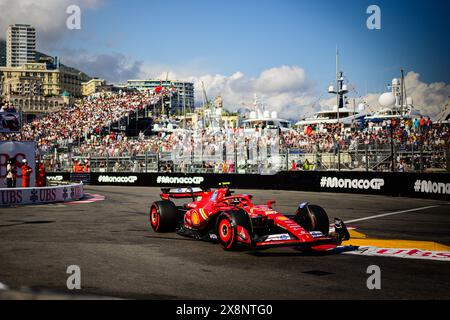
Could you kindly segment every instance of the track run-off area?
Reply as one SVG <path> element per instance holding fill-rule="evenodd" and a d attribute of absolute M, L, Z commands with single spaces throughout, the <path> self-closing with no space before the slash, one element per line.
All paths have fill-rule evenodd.
<path fill-rule="evenodd" d="M 131 187 L 86 186 L 88 197 L 80 202 L 7 208 L 0 208 L 0 298 L 3 286 L 16 290 L 21 289 L 79 295 L 139 299 L 450 299 L 450 203 L 444 201 L 362 195 L 263 190 L 236 190 L 254 195 L 254 203 L 265 203 L 269 200 L 276 200 L 277 211 L 292 215 L 300 202 L 306 201 L 325 207 L 331 222 L 334 216 L 346 221 L 351 230 L 352 239 L 345 243 L 342 251 L 319 255 L 307 254 L 288 248 L 254 252 L 225 252 L 216 244 L 182 237 L 173 233 L 156 234 L 150 229 L 148 212 L 150 204 L 159 198 L 159 188 Z M 67 268 L 72 265 L 80 266 L 81 273 L 81 290 L 71 291 L 67 289 Z M 381 272 L 381 290 L 369 290 L 367 286 L 367 267 L 377 265 Z"/>

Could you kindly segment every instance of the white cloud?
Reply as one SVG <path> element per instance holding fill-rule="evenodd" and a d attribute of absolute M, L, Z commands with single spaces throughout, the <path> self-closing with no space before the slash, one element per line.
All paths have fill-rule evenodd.
<path fill-rule="evenodd" d="M 291 67 L 287 66 L 282 66 L 277 68 L 273 68 L 263 71 L 257 80 L 255 84 L 256 89 L 260 91 L 277 93 L 289 91 L 296 92 L 299 90 L 307 88 L 306 76 L 304 70 L 296 66 Z"/>
<path fill-rule="evenodd" d="M 205 75 L 200 77 L 193 77 L 189 80 L 194 82 L 197 95 L 197 99 L 201 98 L 201 83 L 204 82 L 207 92 L 210 97 L 221 95 L 223 98 L 225 106 L 234 111 L 240 107 L 245 103 L 251 103 L 255 93 L 263 97 L 267 108 L 273 111 L 277 111 L 280 116 L 293 119 L 297 119 L 313 101 L 315 95 L 310 89 L 304 70 L 296 66 L 291 67 L 287 66 L 283 66 L 263 71 L 258 77 L 254 78 L 247 77 L 241 72 L 237 72 L 229 76 L 217 75 L 213 76 L 209 75 Z"/>
<path fill-rule="evenodd" d="M 406 89 L 407 95 L 412 97 L 415 109 L 424 114 L 435 116 L 441 112 L 443 107 L 446 103 L 450 94 L 450 85 L 443 82 L 436 82 L 428 84 L 421 81 L 418 73 L 411 71 L 406 75 L 405 80 Z"/>
<path fill-rule="evenodd" d="M 83 10 L 90 10 L 97 9 L 103 2 L 103 0 L 45 0 L 41 1 L 31 0 L 0 0 L 0 9 L 1 15 L 0 24 L 0 38 L 5 38 L 8 25 L 18 23 L 31 24 L 36 28 L 38 40 L 38 46 L 44 48 L 50 48 L 55 47 L 56 43 L 69 34 L 70 30 L 67 29 L 66 22 L 68 15 L 66 12 L 67 7 L 71 5 L 80 5 L 82 18 L 83 20 Z"/>
<path fill-rule="evenodd" d="M 264 97 L 266 107 L 272 111 L 277 111 L 280 116 L 291 119 L 297 119 L 306 112 L 312 113 L 312 106 L 317 99 L 312 87 L 312 82 L 308 80 L 304 70 L 297 66 L 281 66 L 265 70 L 258 77 L 249 77 L 239 71 L 230 75 L 214 74 L 193 75 L 185 70 L 181 72 L 169 72 L 169 80 L 176 80 L 174 79 L 190 81 L 194 83 L 196 102 L 199 104 L 203 101 L 202 84 L 203 83 L 207 92 L 208 98 L 212 100 L 216 96 L 221 95 L 223 99 L 225 107 L 233 112 L 243 106 L 251 106 L 255 93 Z M 140 75 L 146 78 L 159 78 L 166 79 L 167 72 L 161 72 L 161 67 L 147 68 L 145 72 Z M 156 71 L 152 73 L 151 70 Z"/>

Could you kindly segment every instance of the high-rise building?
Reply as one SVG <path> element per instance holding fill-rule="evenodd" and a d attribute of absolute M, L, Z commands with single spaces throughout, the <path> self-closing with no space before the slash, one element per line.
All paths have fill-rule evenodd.
<path fill-rule="evenodd" d="M 7 67 L 19 67 L 29 62 L 35 62 L 36 50 L 36 33 L 35 28 L 30 25 L 20 24 L 15 24 L 9 26 L 7 30 L 7 52 L 6 56 L 7 62 Z"/>
<path fill-rule="evenodd" d="M 148 79 L 150 80 L 127 80 L 127 89 L 134 89 L 143 92 L 147 91 L 154 92 L 156 88 L 160 86 L 164 88 L 174 88 L 175 92 L 171 99 L 165 99 L 165 103 L 168 104 L 170 103 L 173 111 L 178 110 L 190 110 L 194 109 L 195 105 L 194 90 L 194 85 L 192 82 L 188 82 L 175 80 L 174 81 L 168 80 Z"/>

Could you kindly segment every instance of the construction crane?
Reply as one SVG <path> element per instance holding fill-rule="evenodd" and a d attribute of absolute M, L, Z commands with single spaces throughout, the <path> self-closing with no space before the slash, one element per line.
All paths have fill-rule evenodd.
<path fill-rule="evenodd" d="M 206 110 L 208 109 L 210 113 L 209 118 L 209 124 L 211 127 L 213 118 L 215 115 L 215 111 L 214 104 L 211 103 L 207 95 L 204 83 L 202 80 L 202 88 L 204 100 L 203 105 L 203 127 L 205 127 L 206 123 L 205 118 Z"/>
<path fill-rule="evenodd" d="M 162 103 L 161 111 L 161 115 L 163 115 L 165 114 L 165 110 L 164 95 L 162 95 L 161 98 L 161 105 Z M 164 89 L 163 90 L 165 89 L 168 81 L 168 77 L 169 73 L 167 71 L 166 73 L 166 77 L 165 84 L 163 87 L 162 82 L 161 80 L 161 85 Z M 169 109 L 169 113 L 171 110 L 171 98 L 170 96 Z"/>

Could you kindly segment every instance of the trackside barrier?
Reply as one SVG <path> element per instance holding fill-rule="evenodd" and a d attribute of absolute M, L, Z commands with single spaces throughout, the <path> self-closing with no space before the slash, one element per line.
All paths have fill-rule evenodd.
<path fill-rule="evenodd" d="M 270 189 L 321 192 L 348 193 L 410 197 L 446 200 L 450 200 L 450 174 L 444 173 L 406 173 L 335 171 L 291 171 L 287 172 L 280 172 L 273 175 L 247 174 L 193 174 L 171 173 L 92 173 L 88 174 L 48 173 L 49 180 L 55 179 L 77 181 L 81 181 L 86 184 L 99 185 L 138 186 L 163 187 L 184 185 L 216 187 L 221 182 L 230 182 L 233 188 L 252 189 Z"/>
<path fill-rule="evenodd" d="M 14 206 L 21 205 L 39 204 L 74 201 L 78 200 L 84 197 L 84 187 L 82 182 L 77 184 L 72 184 L 68 185 L 39 188 L 0 188 L 0 207 Z"/>

